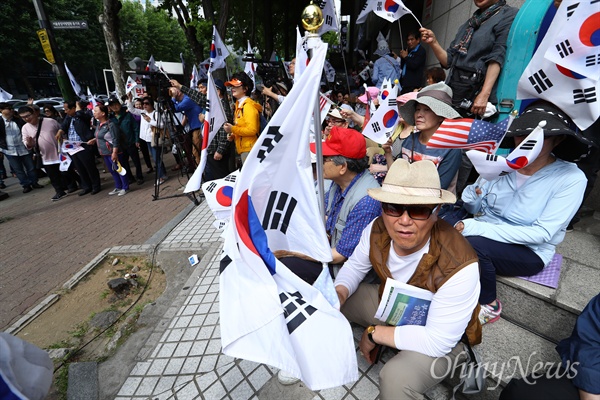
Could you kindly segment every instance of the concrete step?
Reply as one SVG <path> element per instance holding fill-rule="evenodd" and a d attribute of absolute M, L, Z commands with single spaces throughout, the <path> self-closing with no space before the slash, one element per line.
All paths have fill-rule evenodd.
<path fill-rule="evenodd" d="M 591 298 L 598 294 L 600 287 L 600 214 L 596 212 L 585 216 L 575 227 L 575 231 L 567 233 L 564 241 L 557 248 L 557 252 L 563 255 L 563 262 L 561 270 L 561 275 L 558 288 L 554 289 L 517 278 L 498 277 L 497 283 L 498 296 L 503 305 L 503 316 L 536 332 L 558 341 L 570 335 L 577 317 Z"/>

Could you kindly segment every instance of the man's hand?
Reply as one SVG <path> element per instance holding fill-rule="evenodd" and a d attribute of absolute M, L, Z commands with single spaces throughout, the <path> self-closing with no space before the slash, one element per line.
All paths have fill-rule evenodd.
<path fill-rule="evenodd" d="M 173 79 L 171 79 L 170 82 L 171 86 L 172 86 L 178 89 L 181 89 L 182 84 L 180 84 L 177 80 Z"/>
<path fill-rule="evenodd" d="M 231 135 L 232 131 L 232 127 L 233 125 L 229 123 L 225 123 L 223 126 L 223 129 L 226 130 L 224 131 L 230 135 L 227 136 Z M 228 138 L 229 140 L 229 137 Z"/>
<path fill-rule="evenodd" d="M 365 358 L 369 364 L 373 364 L 374 360 L 372 359 L 371 358 L 371 352 L 375 347 L 376 345 L 370 341 L 368 337 L 367 330 L 365 329 L 361 338 L 361 340 L 359 344 L 359 349 L 361 353 Z"/>
<path fill-rule="evenodd" d="M 460 233 L 462 233 L 465 227 L 463 222 L 462 221 L 458 221 L 454 226 L 456 230 Z"/>
<path fill-rule="evenodd" d="M 342 285 L 337 285 L 339 286 L 335 286 L 335 289 L 339 299 L 340 305 L 341 308 L 347 299 L 349 292 L 348 288 Z"/>
<path fill-rule="evenodd" d="M 435 35 L 433 31 L 429 29 L 425 28 L 420 28 L 419 30 L 421 34 L 421 41 L 430 45 L 438 42 Z"/>
<path fill-rule="evenodd" d="M 408 53 L 408 51 L 406 50 L 402 50 L 401 49 L 399 57 L 403 59 L 407 57 Z"/>
<path fill-rule="evenodd" d="M 205 119 L 205 115 L 201 113 L 199 114 L 198 115 L 198 119 L 200 123 L 204 123 Z"/>
<path fill-rule="evenodd" d="M 218 153 L 220 152 L 215 152 L 213 158 L 215 159 L 213 160 L 219 161 L 223 158 L 222 154 Z"/>
<path fill-rule="evenodd" d="M 62 140 L 62 136 L 64 132 L 62 130 L 58 130 L 58 131 L 55 136 L 55 138 L 57 141 L 61 141 Z"/>
<path fill-rule="evenodd" d="M 483 115 L 485 112 L 487 105 L 489 96 L 482 92 L 480 92 L 476 97 L 471 108 L 471 112 L 476 115 Z"/>

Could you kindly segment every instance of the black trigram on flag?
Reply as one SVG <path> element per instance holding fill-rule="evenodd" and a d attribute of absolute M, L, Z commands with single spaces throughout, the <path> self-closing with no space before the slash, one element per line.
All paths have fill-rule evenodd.
<path fill-rule="evenodd" d="M 370 2 L 369 0 L 365 1 L 365 2 L 361 10 L 361 12 L 365 10 L 368 6 Z"/>
<path fill-rule="evenodd" d="M 228 182 L 235 182 L 236 180 L 236 175 L 229 175 L 225 177 L 224 180 Z"/>
<path fill-rule="evenodd" d="M 263 229 L 268 230 L 268 229 L 279 230 L 284 234 L 286 234 L 292 214 L 297 204 L 297 200 L 285 192 L 272 191 L 270 195 L 263 219 L 262 224 Z"/>
<path fill-rule="evenodd" d="M 222 274 L 225 269 L 231 264 L 232 260 L 228 255 L 225 255 L 225 257 L 221 259 L 219 269 L 219 273 Z"/>
<path fill-rule="evenodd" d="M 218 56 L 221 57 L 222 55 L 222 50 L 220 47 L 216 49 Z"/>
<path fill-rule="evenodd" d="M 318 310 L 317 309 L 304 301 L 302 295 L 298 292 L 293 293 L 283 292 L 279 294 L 281 303 L 284 309 L 284 315 L 289 333 L 291 334 L 314 313 Z"/>
<path fill-rule="evenodd" d="M 503 171 L 499 174 L 500 177 L 503 176 L 507 175 L 512 172 L 510 171 Z"/>
<path fill-rule="evenodd" d="M 573 14 L 580 3 L 576 3 L 567 7 L 567 18 L 570 18 Z"/>
<path fill-rule="evenodd" d="M 382 11 L 383 7 L 383 3 L 382 1 L 378 1 L 376 5 L 376 10 L 378 11 Z M 368 4 L 368 1 L 367 2 Z"/>
<path fill-rule="evenodd" d="M 316 2 L 321 10 L 323 10 L 325 8 L 327 1 L 325 0 L 321 0 Z"/>
<path fill-rule="evenodd" d="M 565 40 L 555 46 L 561 57 L 562 58 L 564 58 L 570 55 L 574 52 L 568 40 Z"/>
<path fill-rule="evenodd" d="M 600 52 L 599 54 L 587 56 L 585 58 L 586 63 L 585 66 L 588 67 L 600 64 Z"/>
<path fill-rule="evenodd" d="M 486 161 L 490 161 L 495 162 L 497 161 L 498 156 L 491 154 L 487 154 L 486 157 Z"/>
<path fill-rule="evenodd" d="M 325 24 L 331 26 L 333 26 L 333 20 L 331 15 L 327 15 L 325 18 Z"/>
<path fill-rule="evenodd" d="M 210 102 L 208 98 L 207 97 L 206 102 L 205 111 L 206 113 L 210 112 Z"/>
<path fill-rule="evenodd" d="M 533 87 L 537 91 L 538 95 L 547 90 L 553 86 L 553 84 L 541 68 L 539 71 L 528 77 L 529 80 Z"/>
<path fill-rule="evenodd" d="M 270 126 L 260 146 L 262 148 L 258 152 L 258 157 L 262 163 L 269 152 L 272 151 L 275 145 L 283 136 L 279 130 L 280 126 Z"/>
<path fill-rule="evenodd" d="M 217 185 L 215 182 L 211 182 L 206 188 L 205 190 L 211 193 L 213 192 Z"/>
<path fill-rule="evenodd" d="M 395 99 L 389 99 L 388 101 L 388 105 L 392 107 L 396 107 L 397 105 L 397 100 Z"/>
<path fill-rule="evenodd" d="M 372 124 L 373 130 L 374 132 L 378 132 L 382 129 L 381 128 L 379 124 L 379 122 L 373 122 Z"/>
<path fill-rule="evenodd" d="M 596 87 L 590 87 L 585 89 L 577 89 L 573 90 L 574 104 L 584 103 L 592 103 L 597 101 L 596 92 Z"/>
<path fill-rule="evenodd" d="M 529 141 L 528 139 L 525 143 L 521 144 L 520 149 L 525 150 L 532 150 L 537 142 L 537 140 L 531 139 Z"/>
<path fill-rule="evenodd" d="M 209 132 L 212 132 L 214 127 L 214 122 L 215 118 L 213 117 L 211 117 L 210 122 L 209 128 Z"/>

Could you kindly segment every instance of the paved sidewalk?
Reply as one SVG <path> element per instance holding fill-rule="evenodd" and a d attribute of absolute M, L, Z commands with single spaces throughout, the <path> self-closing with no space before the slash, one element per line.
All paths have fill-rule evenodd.
<path fill-rule="evenodd" d="M 177 310 L 169 310 L 164 316 L 171 321 L 148 357 L 139 357 L 150 352 L 144 348 L 137 359 L 145 360 L 138 362 L 119 391 L 116 400 L 133 399 L 205 399 L 209 400 L 224 399 L 258 399 L 259 390 L 262 398 L 329 399 L 374 399 L 379 395 L 378 374 L 383 365 L 369 366 L 363 357 L 357 357 L 361 378 L 352 385 L 315 392 L 311 391 L 301 384 L 285 387 L 278 384 L 276 377 L 277 370 L 268 366 L 230 357 L 221 353 L 219 317 L 219 263 L 221 244 L 206 254 L 199 268 L 203 271 L 198 279 L 195 272 L 191 279 L 196 280 L 188 290 L 185 300 Z M 220 234 L 212 226 L 213 219 L 206 203 L 202 203 L 183 220 L 163 242 L 164 246 L 179 243 L 195 243 L 220 242 Z M 356 339 L 360 338 L 362 330 L 357 328 L 354 333 Z M 383 354 L 383 360 L 389 359 L 392 354 L 388 352 Z"/>

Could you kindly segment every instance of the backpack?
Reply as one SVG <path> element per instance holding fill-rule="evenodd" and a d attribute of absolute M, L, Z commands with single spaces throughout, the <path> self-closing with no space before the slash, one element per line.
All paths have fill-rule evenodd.
<path fill-rule="evenodd" d="M 257 137 L 260 136 L 260 135 L 266 127 L 268 123 L 262 112 L 260 113 L 259 114 L 259 120 L 260 126 L 259 131 L 257 135 Z"/>

